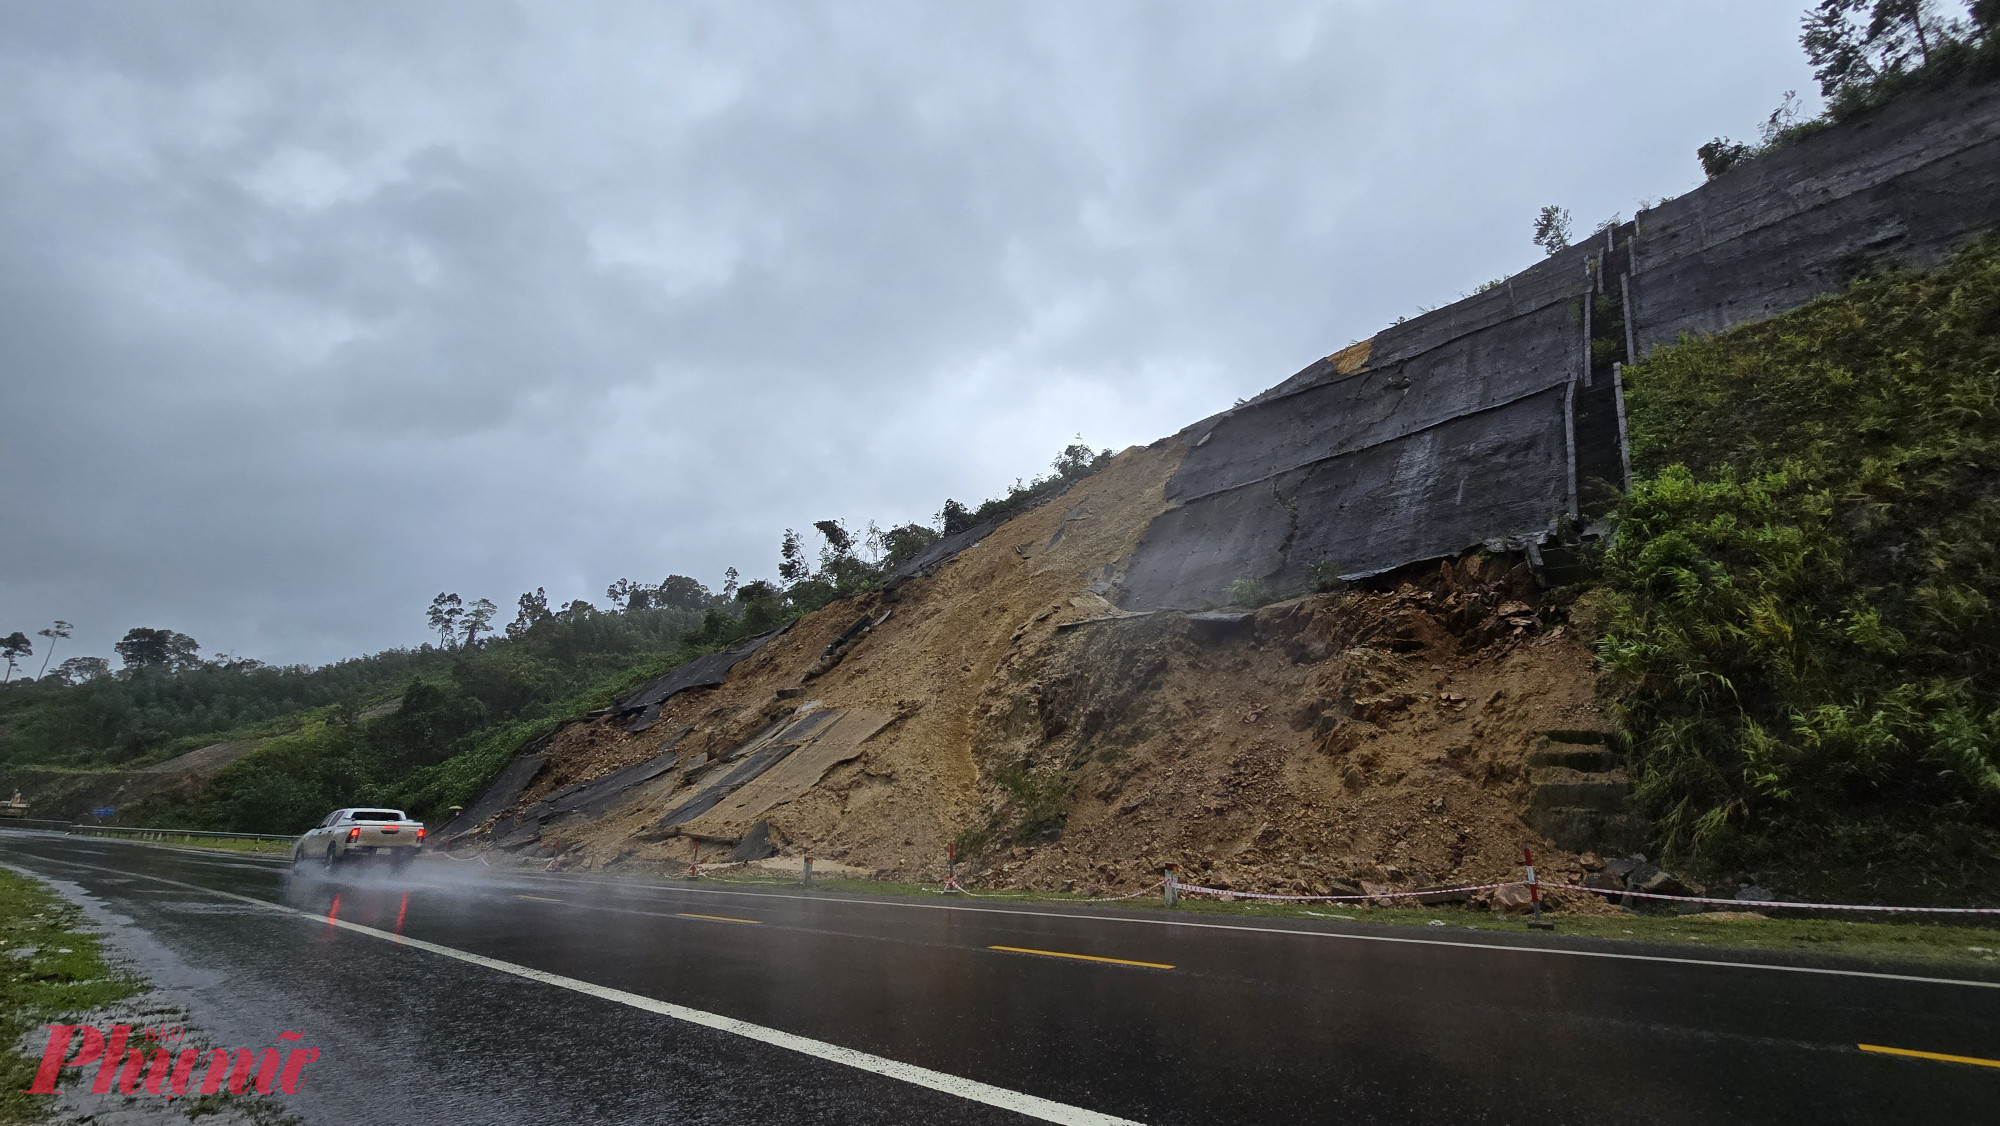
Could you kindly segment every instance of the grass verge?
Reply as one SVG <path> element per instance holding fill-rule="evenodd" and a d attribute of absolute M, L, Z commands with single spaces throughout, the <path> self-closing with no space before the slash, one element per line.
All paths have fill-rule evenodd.
<path fill-rule="evenodd" d="M 81 912 L 32 879 L 0 868 L 0 1126 L 41 1121 L 53 1110 L 56 1096 L 25 1094 L 37 1069 L 38 1057 L 15 1053 L 12 1046 L 37 1026 L 102 1008 L 138 994 L 143 983 L 110 967 L 102 957 L 98 939 L 84 930 Z"/>

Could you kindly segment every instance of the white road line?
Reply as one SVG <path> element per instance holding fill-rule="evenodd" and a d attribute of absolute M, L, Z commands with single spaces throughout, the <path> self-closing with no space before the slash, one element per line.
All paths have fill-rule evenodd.
<path fill-rule="evenodd" d="M 1048 1122 L 1074 1126 L 1143 1126 L 1136 1122 L 786 1032 L 529 967 L 251 897 L 156 876 L 71 862 L 72 866 L 163 883 L 234 900 L 516 976 L 690 1023 Z"/>

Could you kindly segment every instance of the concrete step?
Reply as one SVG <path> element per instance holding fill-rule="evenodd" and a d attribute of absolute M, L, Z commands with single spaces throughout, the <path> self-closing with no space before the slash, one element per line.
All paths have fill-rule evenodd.
<path fill-rule="evenodd" d="M 1607 772 L 1619 769 L 1622 765 L 1622 757 L 1607 747 L 1585 747 L 1572 744 L 1545 742 L 1542 748 L 1529 753 L 1525 762 L 1531 768 L 1558 767 L 1583 772 Z"/>
<path fill-rule="evenodd" d="M 1608 813 L 1619 813 L 1628 811 L 1632 782 L 1622 770 L 1603 772 L 1585 772 L 1563 767 L 1543 767 L 1530 770 L 1528 809 L 1563 807 L 1577 807 L 1593 809 Z"/>
<path fill-rule="evenodd" d="M 1546 806 L 1531 809 L 1523 818 L 1529 826 L 1559 847 L 1572 852 L 1592 851 L 1602 853 L 1631 852 L 1646 847 L 1650 833 L 1645 821 L 1629 812 L 1609 812 L 1599 809 L 1569 806 Z"/>

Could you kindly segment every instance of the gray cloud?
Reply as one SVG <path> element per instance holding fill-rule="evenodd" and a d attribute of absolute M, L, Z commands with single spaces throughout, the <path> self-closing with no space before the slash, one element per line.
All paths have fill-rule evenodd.
<path fill-rule="evenodd" d="M 610 579 L 771 571 L 778 531 L 823 517 L 925 519 L 948 494 L 973 501 L 1039 469 L 1072 433 L 1114 447 L 1153 439 L 1277 381 L 1315 357 L 1532 261 L 1526 224 L 1540 203 L 1562 201 L 1587 224 L 1697 182 L 1693 146 L 1719 132 L 1747 136 L 1786 88 L 1807 88 L 1790 4 L 1616 5 L 1567 4 L 937 5 L 14 5 L 0 11 L 0 74 L 12 94 L 0 124 L 0 512 L 8 548 L 0 585 L 3 630 L 77 621 L 76 652 L 103 652 L 133 624 L 184 629 L 215 650 L 314 662 L 421 639 L 421 606 L 441 588 L 510 602 L 524 588 L 595 598 Z"/>

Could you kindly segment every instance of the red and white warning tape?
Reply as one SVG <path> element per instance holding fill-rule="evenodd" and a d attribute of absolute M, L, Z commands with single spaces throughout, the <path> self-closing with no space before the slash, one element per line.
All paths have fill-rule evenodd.
<path fill-rule="evenodd" d="M 1808 909 L 1813 910 L 1912 913 L 2000 915 L 2000 908 L 1920 907 L 1872 905 L 1830 904 L 1778 901 L 1727 899 L 1593 888 L 1545 882 L 1542 887 L 1584 892 L 1609 898 L 1629 896 L 1649 899 L 1721 905 L 1743 908 Z"/>
<path fill-rule="evenodd" d="M 940 894 L 961 894 L 976 898 L 1007 898 L 1033 894 L 1032 889 L 1007 890 L 990 892 L 975 892 L 959 887 L 941 887 L 935 890 Z M 1163 880 L 1126 895 L 1103 897 L 1091 897 L 1068 900 L 1069 902 L 1090 903 L 1113 902 L 1128 900 L 1157 892 L 1165 885 Z"/>

